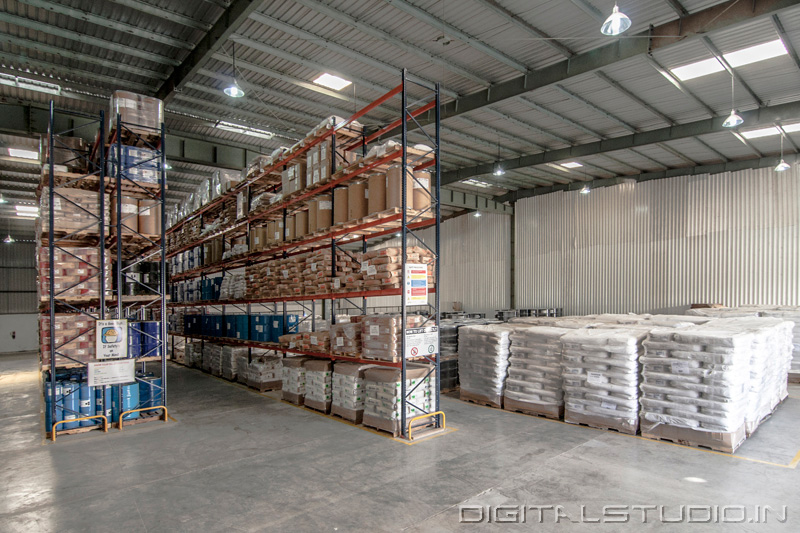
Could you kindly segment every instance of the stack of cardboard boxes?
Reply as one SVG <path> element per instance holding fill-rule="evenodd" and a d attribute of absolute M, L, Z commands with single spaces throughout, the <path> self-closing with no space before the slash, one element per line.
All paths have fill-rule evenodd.
<path fill-rule="evenodd" d="M 306 371 L 304 365 L 308 358 L 302 357 L 288 357 L 283 360 L 282 373 L 282 399 L 298 405 L 303 405 L 306 392 Z"/>
<path fill-rule="evenodd" d="M 364 425 L 392 433 L 396 436 L 401 432 L 402 408 L 402 378 L 400 369 L 381 367 L 373 367 L 365 370 L 364 375 L 366 394 L 363 421 Z M 406 391 L 409 396 L 405 412 L 406 422 L 410 423 L 412 418 L 422 415 L 432 410 L 435 374 L 429 365 L 425 365 L 410 363 L 406 369 Z M 412 428 L 431 423 L 430 416 L 413 422 Z"/>
<path fill-rule="evenodd" d="M 73 238 L 81 238 L 98 236 L 100 231 L 100 198 L 98 192 L 87 190 L 63 188 L 59 188 L 54 192 L 53 207 L 53 213 L 55 222 L 54 233 L 58 236 L 64 236 L 69 235 Z M 41 235 L 46 237 L 49 233 L 49 220 L 50 212 L 49 187 L 44 187 L 41 192 L 40 203 L 40 216 L 38 220 L 41 225 Z M 108 194 L 104 194 L 104 214 L 103 223 L 108 225 L 110 217 L 110 198 Z M 138 206 L 134 198 L 134 214 Z M 113 222 L 117 222 L 114 217 Z"/>
<path fill-rule="evenodd" d="M 56 360 L 56 365 L 73 365 L 77 363 L 85 363 L 94 358 L 95 350 L 95 330 L 94 321 L 89 320 L 85 315 L 74 313 L 57 313 L 55 323 L 55 344 L 58 354 Z M 40 332 L 40 344 L 42 364 L 49 365 L 51 352 L 50 323 L 50 314 L 41 314 L 39 318 Z"/>
<path fill-rule="evenodd" d="M 373 366 L 364 364 L 341 362 L 336 362 L 334 368 L 332 382 L 332 397 L 331 414 L 339 416 L 356 424 L 360 424 L 363 420 L 366 392 L 365 379 L 365 371 Z"/>
<path fill-rule="evenodd" d="M 316 359 L 311 359 L 304 362 L 305 376 L 305 392 L 304 405 L 324 413 L 330 413 L 332 398 L 332 384 L 333 366 L 332 361 Z"/>
<path fill-rule="evenodd" d="M 96 248 L 70 248 L 69 252 L 59 249 L 55 249 L 55 279 L 54 284 L 55 296 L 60 299 L 75 299 L 88 300 L 99 299 L 101 288 L 101 279 L 99 275 L 100 257 L 100 250 Z M 39 274 L 38 281 L 38 290 L 41 301 L 50 297 L 50 272 L 49 249 L 45 245 L 37 248 L 37 261 Z M 106 285 L 106 296 L 110 296 L 111 283 L 110 276 L 110 254 L 105 254 L 106 262 L 104 270 Z"/>

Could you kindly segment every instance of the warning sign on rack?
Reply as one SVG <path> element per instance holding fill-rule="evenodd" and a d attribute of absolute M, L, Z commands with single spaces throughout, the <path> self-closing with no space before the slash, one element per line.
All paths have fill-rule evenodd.
<path fill-rule="evenodd" d="M 430 357 L 439 352 L 439 329 L 436 325 L 423 328 L 414 328 L 406 329 L 405 334 L 405 358 L 414 358 L 427 356 Z"/>
<path fill-rule="evenodd" d="M 405 265 L 405 303 L 407 306 L 420 305 L 426 305 L 428 302 L 428 267 L 424 264 L 409 264 Z"/>
<path fill-rule="evenodd" d="M 127 320 L 122 319 L 116 320 L 100 320 L 96 321 L 96 359 L 109 359 L 124 358 L 128 356 L 128 344 L 127 335 L 128 327 Z"/>
<path fill-rule="evenodd" d="M 93 361 L 88 363 L 88 385 L 92 387 L 119 384 L 122 383 L 130 383 L 135 381 L 135 359 L 121 359 L 123 360 L 99 361 Z"/>

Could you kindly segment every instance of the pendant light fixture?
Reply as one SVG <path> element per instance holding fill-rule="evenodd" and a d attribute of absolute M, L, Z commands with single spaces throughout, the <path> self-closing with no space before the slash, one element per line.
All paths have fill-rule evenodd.
<path fill-rule="evenodd" d="M 502 167 L 500 161 L 500 147 L 499 142 L 497 146 L 498 148 L 498 154 L 497 159 L 494 165 L 493 174 L 493 175 L 498 177 L 504 175 L 505 171 Z"/>
<path fill-rule="evenodd" d="M 0 204 L 4 204 L 8 202 L 7 201 L 4 197 L 2 193 L 0 193 Z"/>
<path fill-rule="evenodd" d="M 9 233 L 3 242 L 7 244 L 10 244 L 15 242 L 15 240 Z"/>
<path fill-rule="evenodd" d="M 619 11 L 618 5 L 615 3 L 612 13 L 606 20 L 601 27 L 601 33 L 605 35 L 612 36 L 620 35 L 621 34 L 630 28 L 632 23 L 629 17 L 623 13 Z"/>
<path fill-rule="evenodd" d="M 739 126 L 744 122 L 741 116 L 736 113 L 735 106 L 734 90 L 735 88 L 735 79 L 733 73 L 731 73 L 731 99 L 732 103 L 731 108 L 732 108 L 731 113 L 728 117 L 723 123 L 722 126 L 726 128 L 734 128 Z"/>
<path fill-rule="evenodd" d="M 245 96 L 245 92 L 242 90 L 237 81 L 236 73 L 237 73 L 236 67 L 235 56 L 235 42 L 232 46 L 232 55 L 233 73 L 233 77 L 232 84 L 224 89 L 224 93 L 230 97 L 236 98 L 240 98 Z"/>
<path fill-rule="evenodd" d="M 784 134 L 783 129 L 779 127 L 780 132 L 781 136 L 781 144 L 780 161 L 778 165 L 773 169 L 777 172 L 783 172 L 788 170 L 792 167 L 784 161 Z"/>

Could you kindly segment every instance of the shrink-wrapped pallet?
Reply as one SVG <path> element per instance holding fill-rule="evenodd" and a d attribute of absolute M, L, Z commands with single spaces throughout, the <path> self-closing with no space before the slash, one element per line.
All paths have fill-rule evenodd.
<path fill-rule="evenodd" d="M 361 328 L 362 326 L 360 322 L 346 322 L 331 325 L 330 333 L 331 337 L 331 350 L 333 354 L 341 356 L 361 357 L 362 348 L 361 341 Z"/>
<path fill-rule="evenodd" d="M 303 405 L 306 389 L 306 380 L 304 364 L 308 359 L 303 357 L 287 357 L 282 361 L 283 365 L 282 370 L 282 398 L 297 405 Z"/>
<path fill-rule="evenodd" d="M 338 362 L 334 365 L 332 381 L 332 398 L 331 413 L 357 424 L 361 423 L 363 418 L 365 397 L 366 397 L 365 371 L 373 366 L 358 363 Z"/>
<path fill-rule="evenodd" d="M 327 414 L 330 410 L 332 397 L 332 384 L 333 366 L 330 360 L 309 360 L 304 363 L 305 377 L 305 392 L 304 405 Z"/>
<path fill-rule="evenodd" d="M 638 427 L 638 413 L 639 357 L 643 350 L 642 341 L 648 336 L 645 328 L 620 328 L 618 329 L 580 329 L 569 332 L 561 338 L 563 347 L 563 385 L 565 396 L 565 421 L 616 430 L 634 435 Z"/>
<path fill-rule="evenodd" d="M 404 332 L 402 325 L 402 314 L 385 314 L 383 315 L 373 315 L 365 316 L 361 323 L 362 356 L 366 359 L 389 361 L 396 362 L 401 360 L 403 356 L 401 352 L 402 347 L 401 343 Z M 416 315 L 407 315 L 406 328 L 413 328 L 420 327 L 424 321 L 423 317 Z M 426 325 L 434 325 L 432 322 Z"/>
<path fill-rule="evenodd" d="M 461 399 L 484 403 L 497 407 L 502 407 L 502 401 L 510 354 L 510 336 L 515 328 L 509 325 L 479 325 L 462 327 L 459 331 L 459 378 L 461 386 Z"/>
<path fill-rule="evenodd" d="M 364 425 L 389 432 L 395 435 L 400 434 L 403 411 L 402 377 L 399 369 L 383 367 L 372 367 L 365 370 L 364 376 L 366 392 L 363 420 Z M 435 373 L 431 365 L 408 363 L 406 370 L 406 404 L 405 415 L 407 425 L 414 418 L 436 410 L 433 394 Z M 414 422 L 413 427 L 430 424 L 432 417 L 425 417 Z"/>
<path fill-rule="evenodd" d="M 511 335 L 511 353 L 504 395 L 504 408 L 543 415 L 553 418 L 562 418 L 564 404 L 562 368 L 562 350 L 561 337 L 573 330 L 544 326 L 533 326 L 529 327 L 518 327 Z"/>
<path fill-rule="evenodd" d="M 255 355 L 250 363 L 246 367 L 247 385 L 259 390 L 274 390 L 282 388 L 282 358 L 272 351 L 268 351 L 261 355 Z"/>

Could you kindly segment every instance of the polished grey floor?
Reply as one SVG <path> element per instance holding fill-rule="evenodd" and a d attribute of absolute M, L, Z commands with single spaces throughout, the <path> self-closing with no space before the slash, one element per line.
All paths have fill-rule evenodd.
<path fill-rule="evenodd" d="M 616 531 L 661 529 L 658 510 L 650 511 L 644 525 L 639 507 L 628 512 L 629 524 L 609 523 L 578 523 L 582 504 L 585 519 L 600 519 L 603 505 L 664 505 L 664 518 L 685 520 L 666 528 L 675 531 L 800 531 L 800 387 L 792 386 L 790 398 L 733 457 L 499 411 L 445 398 L 442 405 L 455 432 L 408 445 L 284 403 L 178 365 L 169 368 L 170 410 L 175 422 L 145 424 L 119 431 L 62 437 L 57 443 L 43 442 L 36 354 L 0 355 L 0 531 L 165 531 L 209 532 L 218 531 L 446 531 L 455 530 Z M 776 508 L 766 523 L 702 524 L 710 506 L 720 506 L 729 521 L 741 517 L 740 505 L 753 518 L 755 505 Z M 526 524 L 486 523 L 494 511 L 509 520 L 518 505 L 527 506 Z M 536 507 L 557 505 L 566 517 L 557 522 L 555 507 L 543 510 L 541 525 Z M 783 505 L 788 505 L 788 523 L 778 523 Z M 480 506 L 484 522 L 460 525 L 459 519 L 478 520 Z M 679 505 L 698 506 L 691 515 Z"/>

